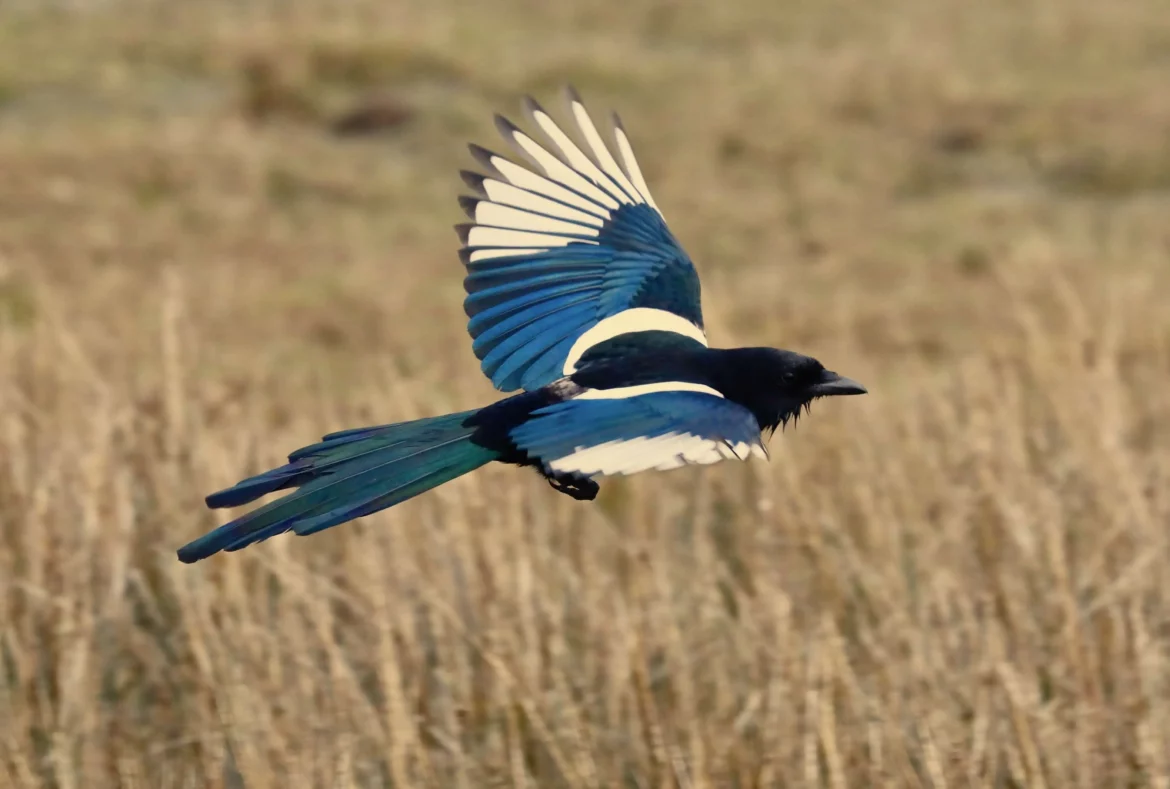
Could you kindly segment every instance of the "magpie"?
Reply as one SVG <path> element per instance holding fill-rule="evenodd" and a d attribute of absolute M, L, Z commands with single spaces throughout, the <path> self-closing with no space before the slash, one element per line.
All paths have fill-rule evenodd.
<path fill-rule="evenodd" d="M 670 230 L 648 188 L 621 120 L 613 114 L 610 144 L 604 141 L 577 92 L 569 86 L 564 94 L 572 126 L 561 126 L 531 97 L 524 98 L 523 109 L 538 138 L 497 114 L 495 126 L 517 155 L 511 159 L 473 144 L 469 150 L 484 172 L 460 173 L 474 195 L 459 197 L 470 222 L 456 226 L 466 273 L 464 304 L 473 351 L 496 389 L 515 393 L 484 408 L 405 422 L 339 431 L 289 455 L 288 463 L 206 497 L 211 509 L 238 507 L 273 492 L 296 489 L 219 527 L 177 550 L 180 561 L 190 564 L 221 551 L 235 551 L 287 531 L 305 536 L 388 508 L 492 462 L 535 468 L 556 490 L 579 500 L 595 499 L 599 477 L 766 456 L 765 439 L 820 397 L 865 394 L 866 388 L 800 353 L 764 347 L 718 349 L 709 347 L 701 311 L 699 278 L 692 261 Z"/>

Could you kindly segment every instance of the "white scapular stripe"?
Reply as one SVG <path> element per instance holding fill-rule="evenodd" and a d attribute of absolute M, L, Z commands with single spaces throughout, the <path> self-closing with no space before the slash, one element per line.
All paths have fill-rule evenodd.
<path fill-rule="evenodd" d="M 630 474 L 648 470 L 669 470 L 691 464 L 707 465 L 727 459 L 747 460 L 753 453 L 751 444 L 744 442 L 731 445 L 724 441 L 704 438 L 687 433 L 670 433 L 665 435 L 611 441 L 591 447 L 582 447 L 570 454 L 547 463 L 550 470 L 563 473 L 615 475 Z"/>
<path fill-rule="evenodd" d="M 606 318 L 599 322 L 581 335 L 574 343 L 569 352 L 564 363 L 563 374 L 568 375 L 576 371 L 576 364 L 589 349 L 601 343 L 627 333 L 645 331 L 666 331 L 682 335 L 698 341 L 704 346 L 708 345 L 705 333 L 697 326 L 688 320 L 669 311 L 652 308 L 639 307 L 626 310 Z"/>
<path fill-rule="evenodd" d="M 571 399 L 578 400 L 624 399 L 641 395 L 659 392 L 678 392 L 682 391 L 697 392 L 711 395 L 721 398 L 725 397 L 722 393 L 711 387 L 702 384 L 686 382 L 669 381 L 606 389 L 587 389 Z"/>

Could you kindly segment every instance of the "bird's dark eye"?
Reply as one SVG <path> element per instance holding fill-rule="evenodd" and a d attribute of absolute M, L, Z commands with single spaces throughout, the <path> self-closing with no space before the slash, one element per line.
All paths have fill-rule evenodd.
<path fill-rule="evenodd" d="M 783 373 L 781 377 L 783 382 L 788 383 L 795 381 L 796 377 L 795 373 L 791 371 L 786 371 L 788 372 Z"/>

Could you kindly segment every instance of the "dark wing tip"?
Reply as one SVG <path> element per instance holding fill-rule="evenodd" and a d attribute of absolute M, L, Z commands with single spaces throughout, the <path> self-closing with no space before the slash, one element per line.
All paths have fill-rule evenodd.
<path fill-rule="evenodd" d="M 507 139 L 512 140 L 515 133 L 522 133 L 518 126 L 505 117 L 499 114 L 495 114 L 493 118 L 496 127 L 500 134 Z"/>
<path fill-rule="evenodd" d="M 469 267 L 471 262 L 470 257 L 472 252 L 473 251 L 466 247 L 462 247 L 458 252 L 461 262 L 465 267 Z"/>
<path fill-rule="evenodd" d="M 544 139 L 552 146 L 545 149 L 550 152 L 558 159 L 569 167 L 575 169 L 561 145 L 537 119 L 536 114 L 539 113 L 545 116 L 556 127 L 560 128 L 563 135 L 563 127 L 558 126 L 557 122 L 546 109 L 530 96 L 525 96 L 523 102 L 525 114 L 532 126 L 539 130 Z M 526 151 L 521 151 L 527 158 L 531 158 Z M 544 169 L 542 164 L 540 169 Z"/>
<path fill-rule="evenodd" d="M 459 195 L 458 201 L 461 208 L 470 219 L 475 220 L 476 206 L 481 202 L 481 198 L 464 195 Z"/>
<path fill-rule="evenodd" d="M 492 163 L 492 158 L 502 158 L 500 155 L 479 145 L 474 143 L 469 143 L 468 148 L 472 156 L 483 168 L 496 175 L 500 175 L 499 171 Z"/>
<path fill-rule="evenodd" d="M 524 113 L 529 116 L 537 112 L 545 112 L 541 105 L 530 95 L 524 95 L 521 102 Z"/>
<path fill-rule="evenodd" d="M 568 82 L 563 88 L 563 92 L 566 98 L 570 102 L 574 102 L 584 106 L 584 102 L 575 86 Z"/>
<path fill-rule="evenodd" d="M 497 113 L 494 117 L 498 131 L 511 147 L 524 161 L 528 162 L 529 169 L 539 173 L 546 169 L 520 141 L 521 137 L 532 139 L 528 134 L 511 121 Z"/>
<path fill-rule="evenodd" d="M 462 223 L 454 226 L 454 228 L 462 244 L 467 245 L 470 232 L 476 225 L 473 223 Z"/>
<path fill-rule="evenodd" d="M 543 127 L 537 122 L 536 115 L 538 113 L 548 116 L 547 111 L 531 96 L 527 95 L 522 98 L 522 109 L 525 116 L 531 125 L 543 132 Z"/>
<path fill-rule="evenodd" d="M 487 196 L 486 191 L 483 184 L 488 177 L 482 174 L 466 170 L 460 170 L 460 177 L 467 186 L 483 197 Z"/>

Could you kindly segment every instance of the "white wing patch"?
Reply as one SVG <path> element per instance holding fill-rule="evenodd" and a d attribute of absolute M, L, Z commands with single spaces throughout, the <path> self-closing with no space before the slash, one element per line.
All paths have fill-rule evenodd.
<path fill-rule="evenodd" d="M 648 191 L 639 190 L 631 181 L 616 161 L 603 141 L 579 97 L 575 92 L 570 92 L 569 97 L 570 110 L 586 142 L 594 162 L 629 195 L 635 195 L 647 204 L 658 210 Z"/>
<path fill-rule="evenodd" d="M 578 95 L 569 91 L 569 110 L 585 144 L 583 149 L 534 101 L 527 98 L 524 109 L 551 145 L 547 148 L 502 117 L 497 117 L 498 130 L 536 170 L 529 169 L 482 148 L 471 148 L 479 161 L 495 175 L 472 185 L 486 196 L 467 211 L 476 224 L 465 241 L 466 245 L 480 248 L 470 253 L 470 260 L 477 261 L 547 250 L 579 241 L 593 244 L 606 220 L 623 204 L 646 204 L 658 211 L 642 176 L 624 131 L 614 128 L 621 165 L 603 141 Z M 552 240 L 540 235 L 557 234 Z"/>
<path fill-rule="evenodd" d="M 605 220 L 611 214 L 601 206 L 559 183 L 510 161 L 499 155 L 484 152 L 479 154 L 482 163 L 494 170 L 505 182 L 526 191 L 536 199 L 550 199 Z"/>
<path fill-rule="evenodd" d="M 485 179 L 478 186 L 492 203 L 502 206 L 510 206 L 534 213 L 560 218 L 593 226 L 599 229 L 604 223 L 604 217 L 575 205 L 558 200 L 555 196 L 529 191 L 513 183 L 491 179 Z M 556 186 L 549 181 L 548 186 Z M 522 172 L 528 172 L 518 168 Z"/>
<path fill-rule="evenodd" d="M 560 236 L 547 234 L 526 230 L 518 230 L 485 226 L 476 226 L 469 231 L 467 246 L 503 247 L 507 246 L 520 249 L 544 246 L 562 246 L 574 239 L 566 239 Z"/>
<path fill-rule="evenodd" d="M 585 332 L 577 339 L 566 357 L 563 373 L 567 375 L 576 371 L 576 364 L 589 349 L 601 343 L 627 333 L 658 330 L 680 334 L 695 340 L 706 347 L 708 342 L 704 331 L 688 320 L 669 311 L 651 308 L 639 307 L 622 311 L 602 320 Z"/>
<path fill-rule="evenodd" d="M 652 198 L 639 166 L 633 153 L 632 147 L 619 117 L 614 113 L 613 118 L 615 136 L 624 166 L 631 180 L 645 199 L 646 203 L 657 210 L 659 210 Z"/>
<path fill-rule="evenodd" d="M 581 236 L 586 239 L 598 237 L 600 225 L 590 224 L 588 215 L 579 214 L 586 219 L 576 219 L 545 214 L 507 205 L 484 201 L 477 204 L 475 208 L 475 219 L 477 224 L 491 226 L 495 228 L 522 228 L 524 232 L 556 233 Z"/>
<path fill-rule="evenodd" d="M 549 469 L 562 473 L 575 473 L 587 475 L 624 475 L 649 470 L 670 470 L 690 464 L 707 465 L 727 459 L 746 460 L 753 455 L 766 456 L 762 445 L 739 442 L 735 444 L 685 433 L 671 433 L 663 435 L 611 441 L 591 447 L 582 447 L 570 454 L 547 463 Z"/>

